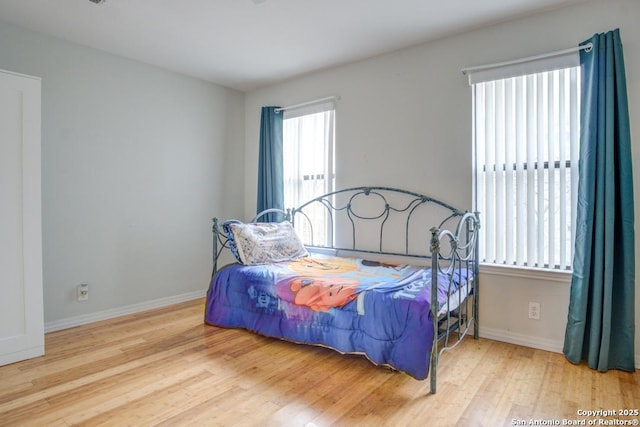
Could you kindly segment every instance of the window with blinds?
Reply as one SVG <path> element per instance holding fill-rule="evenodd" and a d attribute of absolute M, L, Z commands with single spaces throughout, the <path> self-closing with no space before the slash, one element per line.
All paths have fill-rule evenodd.
<path fill-rule="evenodd" d="M 334 104 L 330 102 L 291 110 L 285 110 L 283 120 L 283 154 L 284 202 L 286 208 L 298 207 L 302 203 L 332 191 L 334 187 L 334 125 L 335 115 Z M 318 246 L 330 246 L 332 238 L 329 231 L 327 211 L 319 205 L 308 211 L 311 228 L 296 224 L 296 228 L 305 242 L 312 242 Z M 313 236 L 304 234 L 309 234 L 313 229 Z"/>
<path fill-rule="evenodd" d="M 474 168 L 476 209 L 482 214 L 482 236 L 480 240 L 480 255 L 485 263 L 513 266 L 566 270 L 571 269 L 574 241 L 579 137 L 580 67 L 573 66 L 554 70 L 473 83 L 475 161 Z"/>

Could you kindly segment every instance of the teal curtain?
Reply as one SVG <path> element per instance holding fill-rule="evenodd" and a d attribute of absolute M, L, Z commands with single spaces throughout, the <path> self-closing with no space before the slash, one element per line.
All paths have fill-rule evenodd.
<path fill-rule="evenodd" d="M 610 369 L 634 371 L 635 308 L 634 204 L 629 116 L 622 45 L 618 29 L 595 36 L 583 43 L 593 43 L 591 51 L 581 50 L 580 54 L 582 86 L 581 126 L 577 226 L 568 318 L 563 352 L 569 361 L 576 363 L 586 360 L 589 367 L 602 371 Z"/>
<path fill-rule="evenodd" d="M 261 114 L 259 148 L 258 180 L 257 197 L 257 213 L 273 208 L 284 209 L 283 153 L 283 113 L 276 112 L 277 106 L 262 107 Z M 283 220 L 282 216 L 275 213 L 270 213 L 260 218 L 260 221 L 273 222 Z"/>

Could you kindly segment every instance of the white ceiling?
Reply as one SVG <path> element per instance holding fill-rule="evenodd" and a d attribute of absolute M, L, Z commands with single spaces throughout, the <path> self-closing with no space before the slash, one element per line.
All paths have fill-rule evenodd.
<path fill-rule="evenodd" d="M 106 0 L 101 6 L 86 0 L 0 0 L 0 19 L 37 31 L 53 35 L 77 43 L 141 61 L 244 91 L 250 90 L 310 72 L 358 60 L 502 21 L 584 0 L 256 0 Z"/>

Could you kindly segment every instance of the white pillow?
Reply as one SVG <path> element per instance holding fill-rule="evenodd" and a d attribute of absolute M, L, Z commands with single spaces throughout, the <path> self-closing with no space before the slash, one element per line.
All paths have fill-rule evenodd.
<path fill-rule="evenodd" d="M 238 260 L 244 265 L 253 265 L 287 261 L 309 255 L 290 222 L 285 221 L 278 223 L 232 223 L 227 225 L 230 232 L 231 243 L 237 250 Z"/>

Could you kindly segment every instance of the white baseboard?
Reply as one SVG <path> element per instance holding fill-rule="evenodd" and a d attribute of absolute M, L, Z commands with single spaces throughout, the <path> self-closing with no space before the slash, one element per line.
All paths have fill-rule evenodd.
<path fill-rule="evenodd" d="M 563 342 L 542 338 L 534 337 L 526 335 L 503 330 L 489 328 L 480 326 L 480 337 L 494 340 L 543 350 L 558 353 L 562 353 L 563 347 Z"/>
<path fill-rule="evenodd" d="M 534 348 L 562 354 L 564 344 L 562 341 L 558 341 L 534 337 L 502 330 L 489 328 L 480 326 L 480 337 L 498 341 L 505 342 L 522 346 Z M 640 369 L 640 354 L 636 353 L 635 364 L 636 369 Z"/>
<path fill-rule="evenodd" d="M 21 361 L 38 357 L 44 355 L 45 350 L 43 345 L 39 345 L 34 347 L 11 353 L 5 354 L 0 355 L 0 366 L 2 366 Z"/>
<path fill-rule="evenodd" d="M 113 318 L 136 313 L 152 309 L 159 308 L 183 302 L 204 297 L 206 293 L 206 289 L 169 297 L 161 298 L 131 305 L 68 318 L 45 323 L 45 333 L 57 331 Z"/>

